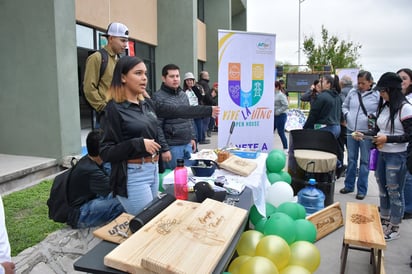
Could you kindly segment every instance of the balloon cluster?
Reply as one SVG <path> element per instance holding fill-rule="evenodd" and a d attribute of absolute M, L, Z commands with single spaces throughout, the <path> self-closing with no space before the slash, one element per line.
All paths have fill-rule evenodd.
<path fill-rule="evenodd" d="M 307 274 L 314 273 L 320 264 L 320 253 L 315 245 L 306 241 L 297 241 L 290 245 L 281 237 L 274 235 L 268 235 L 264 236 L 261 232 L 254 230 L 250 230 L 243 233 L 239 241 L 237 248 L 237 252 L 239 256 L 234 259 L 230 264 L 228 268 L 229 273 L 234 274 Z"/>
<path fill-rule="evenodd" d="M 289 184 L 291 183 L 291 177 L 289 173 L 283 170 L 285 168 L 286 162 L 286 156 L 283 150 L 275 149 L 269 152 L 267 157 L 266 160 L 266 165 L 267 177 L 270 183 L 273 184 L 280 181 L 285 182 Z"/>
<path fill-rule="evenodd" d="M 278 212 L 271 215 L 267 221 L 263 232 L 256 230 L 250 230 L 243 232 L 239 241 L 236 249 L 238 256 L 230 264 L 228 269 L 229 273 L 236 274 L 252 274 L 256 273 L 263 274 L 307 274 L 314 273 L 320 265 L 320 253 L 318 249 L 312 242 L 316 237 L 316 229 L 312 223 L 304 219 L 300 219 L 294 220 L 283 212 Z"/>
<path fill-rule="evenodd" d="M 251 208 L 249 218 L 255 229 L 244 232 L 241 236 L 236 249 L 239 256 L 232 261 L 228 269 L 231 274 L 251 274 L 255 273 L 268 274 L 309 274 L 315 272 L 320 263 L 320 253 L 314 243 L 316 239 L 317 231 L 315 225 L 311 222 L 305 219 L 306 215 L 306 211 L 304 207 L 298 203 L 292 202 L 293 198 L 293 190 L 290 185 L 291 181 L 290 175 L 283 171 L 286 161 L 286 157 L 283 151 L 274 149 L 270 152 L 266 160 L 267 177 L 271 185 L 267 188 L 266 195 L 266 216 L 262 216 L 254 204 Z"/>

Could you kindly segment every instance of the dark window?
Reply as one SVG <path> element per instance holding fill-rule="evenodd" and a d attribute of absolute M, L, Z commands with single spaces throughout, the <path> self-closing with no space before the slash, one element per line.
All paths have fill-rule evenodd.
<path fill-rule="evenodd" d="M 156 80 L 155 73 L 155 47 L 141 42 L 136 41 L 135 44 L 135 55 L 139 57 L 144 61 L 147 68 L 148 77 L 148 81 L 147 90 L 150 95 L 154 92 Z"/>
<path fill-rule="evenodd" d="M 197 10 L 198 12 L 197 17 L 200 21 L 204 22 L 205 21 L 204 6 L 204 0 L 197 0 Z"/>
<path fill-rule="evenodd" d="M 200 75 L 200 72 L 204 70 L 204 65 L 205 63 L 201 61 L 198 60 L 198 72 Z M 199 76 L 198 74 L 197 76 Z"/>

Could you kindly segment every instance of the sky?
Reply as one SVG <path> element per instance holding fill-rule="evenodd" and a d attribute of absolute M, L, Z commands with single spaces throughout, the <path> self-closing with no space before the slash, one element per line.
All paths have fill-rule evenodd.
<path fill-rule="evenodd" d="M 300 56 L 301 64 L 306 64 L 306 57 L 302 49 L 305 36 L 313 36 L 317 45 L 321 43 L 321 30 L 322 24 L 328 30 L 329 36 L 336 35 L 340 41 L 352 42 L 363 46 L 358 52 L 360 56 L 357 63 L 361 65 L 363 69 L 371 72 L 376 82 L 383 73 L 390 71 L 395 71 L 405 67 L 412 68 L 412 0 L 305 0 L 301 0 L 301 52 Z M 299 0 L 247 0 L 247 31 L 261 33 L 276 34 L 276 62 L 288 63 L 298 65 L 298 42 Z"/>

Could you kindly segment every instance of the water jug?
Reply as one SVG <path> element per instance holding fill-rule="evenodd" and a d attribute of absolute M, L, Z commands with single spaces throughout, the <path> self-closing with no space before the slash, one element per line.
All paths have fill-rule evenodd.
<path fill-rule="evenodd" d="M 310 179 L 309 180 L 309 185 L 298 192 L 298 203 L 299 203 L 305 207 L 306 211 L 306 215 L 310 215 L 324 208 L 324 204 L 325 196 L 323 192 L 315 187 L 316 185 L 316 180 L 312 178 Z"/>
<path fill-rule="evenodd" d="M 187 184 L 188 180 L 187 170 L 185 166 L 184 165 L 184 160 L 182 159 L 177 159 L 177 166 L 174 170 L 174 190 L 176 199 L 185 200 L 189 199 L 188 198 L 188 188 Z"/>

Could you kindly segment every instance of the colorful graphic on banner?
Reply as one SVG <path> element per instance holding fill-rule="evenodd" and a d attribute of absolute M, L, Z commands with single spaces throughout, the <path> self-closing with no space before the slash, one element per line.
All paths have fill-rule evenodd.
<path fill-rule="evenodd" d="M 228 146 L 248 149 L 259 150 L 266 152 L 273 149 L 274 141 L 273 132 L 275 61 L 275 35 L 243 32 L 238 32 L 219 30 L 219 105 L 221 109 L 219 121 L 218 147 L 225 147 L 229 139 L 231 142 Z M 230 126 L 234 120 L 236 126 L 230 136 Z"/>
<path fill-rule="evenodd" d="M 246 107 L 253 106 L 258 103 L 262 96 L 264 84 L 263 78 L 264 74 L 264 64 L 252 64 L 252 90 L 247 91 L 241 90 L 241 77 L 240 79 L 241 71 L 241 63 L 229 63 L 228 68 L 228 75 L 229 79 L 228 84 L 228 88 L 230 96 L 234 103 L 242 107 Z"/>

